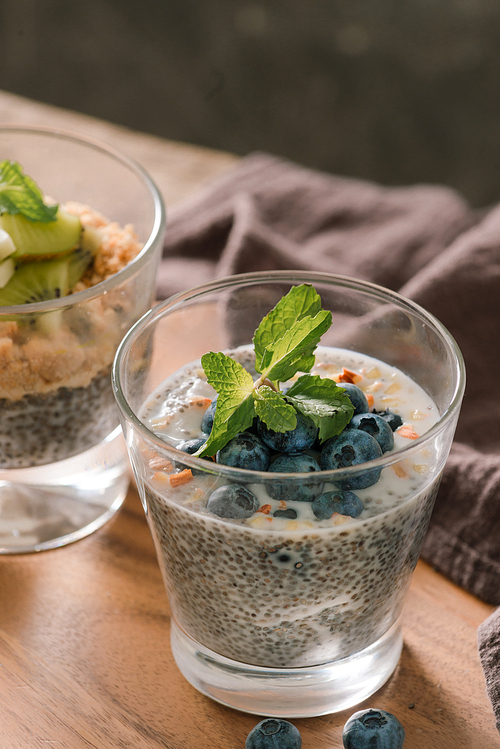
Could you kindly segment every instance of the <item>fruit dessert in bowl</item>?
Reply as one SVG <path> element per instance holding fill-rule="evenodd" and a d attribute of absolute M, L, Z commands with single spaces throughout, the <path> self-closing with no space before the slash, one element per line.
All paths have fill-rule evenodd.
<path fill-rule="evenodd" d="M 339 276 L 300 272 L 273 272 L 234 276 L 176 296 L 149 312 L 128 333 L 118 349 L 113 370 L 113 384 L 134 472 L 155 545 L 172 612 L 171 637 L 173 653 L 181 672 L 199 691 L 238 709 L 276 717 L 299 717 L 343 710 L 367 698 L 391 676 L 402 650 L 401 613 L 451 443 L 464 389 L 463 360 L 453 340 L 437 320 L 416 305 L 380 287 Z"/>
<path fill-rule="evenodd" d="M 123 502 L 127 486 L 127 460 L 110 382 L 111 365 L 118 343 L 132 324 L 152 305 L 165 221 L 161 197 L 147 174 L 134 162 L 106 147 L 69 134 L 54 131 L 0 127 L 2 148 L 0 156 L 0 409 L 0 552 L 7 553 L 27 552 L 60 546 L 88 534 L 107 521 Z"/>

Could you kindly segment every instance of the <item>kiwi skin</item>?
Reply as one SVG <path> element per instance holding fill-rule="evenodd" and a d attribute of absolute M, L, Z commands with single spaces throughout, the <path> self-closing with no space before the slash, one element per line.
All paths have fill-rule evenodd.
<path fill-rule="evenodd" d="M 6 284 L 0 291 L 0 306 L 7 306 L 27 304 L 56 299 L 68 294 L 69 288 L 69 258 L 65 257 L 61 259 L 27 263 L 21 264 Z"/>
<path fill-rule="evenodd" d="M 94 256 L 91 250 L 78 246 L 75 250 L 57 259 L 47 260 L 38 260 L 20 263 L 15 272 L 0 291 L 0 306 L 14 305 L 39 302 L 58 298 L 68 295 L 81 278 L 92 261 Z"/>
<path fill-rule="evenodd" d="M 0 214 L 0 228 L 4 229 L 11 237 L 16 249 L 12 256 L 17 259 L 33 259 L 37 256 L 52 256 L 69 251 L 79 243 L 82 231 L 82 225 L 79 217 L 65 211 L 59 207 L 55 220 L 48 222 L 31 221 L 21 214 L 12 214 L 4 213 Z"/>

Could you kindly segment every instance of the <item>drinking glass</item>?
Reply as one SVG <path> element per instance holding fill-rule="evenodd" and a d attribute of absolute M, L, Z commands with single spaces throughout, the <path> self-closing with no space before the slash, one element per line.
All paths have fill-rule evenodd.
<path fill-rule="evenodd" d="M 153 538 L 171 609 L 171 647 L 178 667 L 192 685 L 215 700 L 247 712 L 276 717 L 305 717 L 343 710 L 366 699 L 388 679 L 396 667 L 402 648 L 401 613 L 454 434 L 464 387 L 463 357 L 449 333 L 434 317 L 414 303 L 376 285 L 340 276 L 310 272 L 280 271 L 245 274 L 218 280 L 172 297 L 146 314 L 127 334 L 119 347 L 113 369 L 113 384 L 137 486 Z M 417 439 L 407 439 L 409 445 L 359 466 L 312 473 L 269 473 L 234 468 L 189 455 L 166 443 L 145 424 L 145 404 L 163 400 L 162 383 L 189 362 L 198 362 L 205 352 L 248 346 L 260 321 L 294 285 L 312 284 L 321 297 L 323 308 L 332 311 L 333 324 L 319 344 L 373 357 L 404 372 L 431 397 L 439 413 L 437 423 Z M 369 472 L 385 475 L 399 498 L 366 518 L 345 518 L 327 527 L 290 520 L 279 529 L 266 529 L 266 514 L 246 522 L 223 519 L 205 510 L 204 503 L 215 487 L 232 482 L 249 487 L 257 497 L 266 488 L 286 485 L 292 493 L 305 483 L 311 486 L 328 482 L 336 486 L 353 485 Z M 192 492 L 188 481 L 181 500 L 175 474 L 192 471 Z"/>
<path fill-rule="evenodd" d="M 165 225 L 163 201 L 154 183 L 139 165 L 107 146 L 61 131 L 22 127 L 0 127 L 1 158 L 20 162 L 25 172 L 56 202 L 79 201 L 122 226 L 131 224 L 143 249 L 123 270 L 88 289 L 50 301 L 0 307 L 0 553 L 7 554 L 38 551 L 61 546 L 88 535 L 108 521 L 123 503 L 129 482 L 128 461 L 110 381 L 111 364 L 119 342 L 129 328 L 153 303 L 156 277 Z"/>

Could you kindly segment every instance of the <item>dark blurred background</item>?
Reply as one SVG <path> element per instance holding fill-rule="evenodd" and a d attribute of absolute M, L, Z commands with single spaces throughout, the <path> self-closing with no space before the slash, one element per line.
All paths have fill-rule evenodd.
<path fill-rule="evenodd" d="M 456 187 L 474 206 L 485 206 L 500 199 L 500 0 L 179 0 L 0 0 L 0 89 L 90 114 L 152 134 L 243 154 L 262 149 L 332 173 L 371 179 L 390 185 L 432 181 Z"/>

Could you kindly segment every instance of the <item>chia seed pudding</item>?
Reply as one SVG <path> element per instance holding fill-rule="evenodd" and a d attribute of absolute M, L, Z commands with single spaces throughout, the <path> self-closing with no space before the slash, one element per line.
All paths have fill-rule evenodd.
<path fill-rule="evenodd" d="M 185 482 L 181 478 L 191 466 L 183 462 L 183 453 L 164 453 L 144 443 L 140 463 L 149 466 L 137 479 L 176 624 L 195 640 L 219 654 L 242 663 L 279 668 L 305 667 L 329 662 L 355 654 L 378 640 L 398 621 L 439 485 L 438 461 L 434 448 L 422 447 L 420 451 L 383 468 L 378 482 L 356 492 L 365 507 L 357 518 L 336 513 L 326 521 L 315 518 L 309 501 L 277 501 L 267 493 L 265 475 L 239 472 L 232 474 L 258 497 L 260 509 L 247 519 L 222 519 L 207 511 L 207 500 L 215 489 L 230 482 L 225 467 L 208 462 L 206 471 L 196 468 Z M 342 372 L 349 371 L 376 411 L 389 409 L 400 415 L 404 424 L 394 432 L 394 452 L 409 445 L 408 441 L 424 434 L 439 418 L 438 410 L 428 395 L 405 374 L 378 360 L 346 350 L 318 348 L 313 373 L 342 382 Z M 199 361 L 186 366 L 156 389 L 140 411 L 142 423 L 172 447 L 201 435 L 202 415 L 215 392 L 207 382 Z M 228 353 L 251 371 L 253 359 L 252 347 L 242 347 Z M 275 510 L 284 507 L 295 511 L 295 519 L 274 516 Z M 312 474 L 311 481 L 324 482 L 320 472 Z M 337 488 L 333 484 L 324 483 L 323 492 Z"/>
<path fill-rule="evenodd" d="M 0 408 L 2 415 L 0 430 L 0 466 L 19 468 L 56 462 L 78 454 L 99 443 L 118 426 L 116 407 L 110 386 L 110 374 L 109 369 L 94 377 L 86 387 L 61 387 L 54 392 L 41 395 L 30 394 L 17 401 L 0 400 Z"/>

